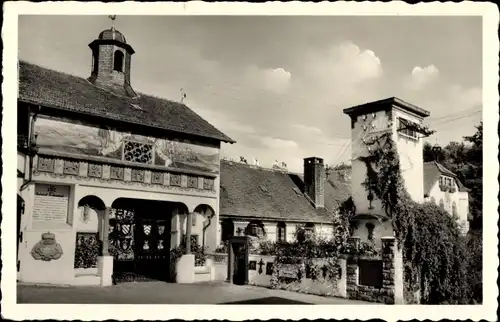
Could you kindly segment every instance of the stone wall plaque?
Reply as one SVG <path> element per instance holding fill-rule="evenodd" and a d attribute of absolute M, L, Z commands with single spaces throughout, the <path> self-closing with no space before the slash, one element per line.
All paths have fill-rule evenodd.
<path fill-rule="evenodd" d="M 54 172 L 54 159 L 50 158 L 40 157 L 39 155 L 38 160 L 38 171 L 49 172 Z"/>
<path fill-rule="evenodd" d="M 110 177 L 111 179 L 120 180 L 124 180 L 124 168 L 119 167 L 111 166 L 110 171 Z"/>
<path fill-rule="evenodd" d="M 102 178 L 102 165 L 100 164 L 88 164 L 88 175 L 89 177 Z"/>
<path fill-rule="evenodd" d="M 41 236 L 41 240 L 32 247 L 31 253 L 32 257 L 36 260 L 49 261 L 58 259 L 62 256 L 63 252 L 61 246 L 57 242 L 53 233 L 43 233 Z"/>
<path fill-rule="evenodd" d="M 77 175 L 79 174 L 79 165 L 80 165 L 79 161 L 75 161 L 65 160 L 64 163 L 64 171 L 63 169 L 64 174 L 68 174 Z"/>
<path fill-rule="evenodd" d="M 203 188 L 206 190 L 213 190 L 214 188 L 214 179 L 210 178 L 204 178 L 203 183 Z"/>
<path fill-rule="evenodd" d="M 141 169 L 132 169 L 131 172 L 131 181 L 135 182 L 139 182 L 144 183 L 145 171 Z"/>
<path fill-rule="evenodd" d="M 187 178 L 187 187 L 190 188 L 198 188 L 198 177 L 190 175 L 188 175 Z"/>
<path fill-rule="evenodd" d="M 280 277 L 291 278 L 297 278 L 298 273 L 298 269 L 297 265 L 289 264 L 283 264 L 281 268 L 280 269 Z"/>
<path fill-rule="evenodd" d="M 181 175 L 177 174 L 170 174 L 170 185 L 173 186 L 181 186 Z"/>
<path fill-rule="evenodd" d="M 36 184 L 35 189 L 35 195 L 33 213 L 33 223 L 44 223 L 63 224 L 67 223 L 68 209 L 69 198 L 70 190 L 70 186 L 42 184 Z"/>
<path fill-rule="evenodd" d="M 162 184 L 163 182 L 163 173 L 161 172 L 152 172 L 151 175 L 151 183 L 154 184 Z"/>

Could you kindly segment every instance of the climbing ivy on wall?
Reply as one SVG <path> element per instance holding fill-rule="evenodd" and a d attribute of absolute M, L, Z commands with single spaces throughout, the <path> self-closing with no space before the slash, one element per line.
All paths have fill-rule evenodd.
<path fill-rule="evenodd" d="M 420 289 L 421 302 L 430 304 L 445 303 L 470 303 L 470 292 L 467 285 L 467 268 L 465 240 L 460 234 L 459 228 L 454 218 L 433 203 L 416 203 L 410 196 L 405 187 L 399 164 L 399 159 L 394 142 L 390 136 L 386 134 L 381 136 L 372 145 L 368 156 L 359 158 L 367 165 L 367 175 L 364 184 L 367 191 L 373 193 L 381 202 L 384 210 L 391 219 L 398 245 L 402 249 L 405 273 L 405 294 L 411 294 Z"/>

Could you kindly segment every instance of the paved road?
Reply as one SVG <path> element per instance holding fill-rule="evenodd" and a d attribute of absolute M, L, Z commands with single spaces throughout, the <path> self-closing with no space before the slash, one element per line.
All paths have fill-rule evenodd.
<path fill-rule="evenodd" d="M 17 303 L 24 303 L 82 304 L 343 304 L 368 304 L 370 303 L 336 298 L 331 298 L 278 290 L 274 290 L 252 286 L 239 286 L 223 283 L 177 284 L 170 284 L 162 282 L 137 282 L 135 283 L 126 283 L 104 288 L 96 286 L 82 287 L 83 286 L 73 287 L 42 286 L 19 284 L 17 288 Z"/>

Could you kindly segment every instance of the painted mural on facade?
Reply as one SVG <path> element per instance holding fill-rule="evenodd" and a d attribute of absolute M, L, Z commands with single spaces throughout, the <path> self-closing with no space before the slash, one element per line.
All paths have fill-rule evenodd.
<path fill-rule="evenodd" d="M 219 173 L 219 149 L 188 143 L 156 138 L 121 132 L 108 128 L 98 128 L 87 125 L 70 123 L 59 120 L 43 118 L 39 118 L 35 124 L 35 134 L 37 134 L 37 143 L 40 148 L 54 152 L 60 152 L 84 155 L 98 156 L 137 163 L 176 168 L 186 170 L 193 170 Z"/>

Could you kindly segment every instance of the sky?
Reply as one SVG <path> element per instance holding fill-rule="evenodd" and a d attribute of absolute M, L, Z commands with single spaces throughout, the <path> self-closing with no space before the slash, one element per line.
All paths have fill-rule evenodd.
<path fill-rule="evenodd" d="M 329 166 L 350 161 L 350 118 L 341 111 L 355 105 L 394 96 L 430 111 L 431 115 L 424 121 L 437 132 L 427 139 L 430 143 L 444 145 L 451 141 L 461 141 L 463 136 L 473 134 L 482 117 L 482 17 L 365 16 L 118 16 L 114 24 L 136 51 L 132 57 L 131 84 L 137 91 L 173 100 L 181 100 L 181 90 L 187 95 L 184 103 L 234 140 L 237 144 L 222 144 L 221 156 L 237 158 L 242 155 L 250 162 L 257 158 L 261 166 L 272 166 L 275 160 L 287 163 L 289 171 L 302 172 L 303 158 L 314 156 L 323 158 Z M 19 59 L 85 78 L 90 76 L 91 52 L 88 45 L 103 30 L 111 27 L 111 21 L 105 16 L 40 16 L 19 16 Z"/>

